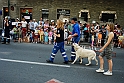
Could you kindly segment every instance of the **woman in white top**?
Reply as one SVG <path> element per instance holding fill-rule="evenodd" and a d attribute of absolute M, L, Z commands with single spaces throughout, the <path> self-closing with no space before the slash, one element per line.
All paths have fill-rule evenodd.
<path fill-rule="evenodd" d="M 25 37 L 26 36 L 27 28 L 27 21 L 26 23 L 25 18 L 23 18 L 21 22 L 22 24 L 22 36 Z"/>

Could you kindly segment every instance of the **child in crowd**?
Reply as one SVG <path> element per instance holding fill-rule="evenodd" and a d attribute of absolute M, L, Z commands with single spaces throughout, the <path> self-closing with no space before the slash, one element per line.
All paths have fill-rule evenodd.
<path fill-rule="evenodd" d="M 113 30 L 114 34 L 114 37 L 113 42 L 115 47 L 119 46 L 118 45 L 118 37 L 117 32 L 117 28 L 114 28 L 114 32 Z"/>
<path fill-rule="evenodd" d="M 45 43 L 44 42 L 44 33 L 43 28 L 41 28 L 39 33 L 40 37 L 41 44 Z"/>
<path fill-rule="evenodd" d="M 30 34 L 31 32 L 29 28 L 28 31 L 26 35 L 27 41 L 28 42 L 30 42 Z"/>
<path fill-rule="evenodd" d="M 118 47 L 116 48 L 121 48 L 122 46 L 123 36 L 120 32 L 120 34 L 118 38 Z"/>
<path fill-rule="evenodd" d="M 99 31 L 98 36 L 98 41 L 97 48 L 99 44 L 101 48 L 101 43 L 102 37 L 102 33 L 103 32 Z"/>
<path fill-rule="evenodd" d="M 18 31 L 16 27 L 17 26 L 14 26 L 13 30 L 14 34 L 13 32 L 13 39 L 15 43 L 16 41 L 17 35 L 17 31 Z"/>
<path fill-rule="evenodd" d="M 44 31 L 48 30 L 49 26 L 49 22 L 50 21 L 46 20 L 44 26 Z"/>
<path fill-rule="evenodd" d="M 34 31 L 32 30 L 30 34 L 30 42 L 33 43 L 34 41 Z"/>
<path fill-rule="evenodd" d="M 18 42 L 21 43 L 22 41 L 22 32 L 21 28 L 18 28 Z"/>
<path fill-rule="evenodd" d="M 39 36 L 38 30 L 39 32 L 38 28 L 36 28 L 34 34 L 34 42 L 37 43 L 38 43 L 38 34 Z"/>
<path fill-rule="evenodd" d="M 44 33 L 45 39 L 45 44 L 48 44 L 48 31 L 47 29 Z"/>
<path fill-rule="evenodd" d="M 48 34 L 49 36 L 49 44 L 52 44 L 52 39 L 53 33 L 51 28 Z"/>
<path fill-rule="evenodd" d="M 92 49 L 91 47 L 92 50 L 94 46 L 94 39 L 95 41 L 94 34 L 93 32 L 92 34 L 92 38 L 91 36 L 92 41 L 91 45 Z"/>
<path fill-rule="evenodd" d="M 64 36 L 65 44 L 69 44 L 68 41 L 68 34 L 67 29 L 64 29 Z"/>

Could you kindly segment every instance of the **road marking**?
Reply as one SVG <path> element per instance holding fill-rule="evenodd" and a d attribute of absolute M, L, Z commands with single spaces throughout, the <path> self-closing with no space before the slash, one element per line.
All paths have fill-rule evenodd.
<path fill-rule="evenodd" d="M 54 64 L 46 63 L 35 62 L 27 61 L 20 60 L 8 59 L 4 59 L 0 58 L 0 61 L 10 62 L 19 63 L 29 64 L 38 65 L 50 66 L 57 67 L 70 68 L 75 68 L 82 69 L 95 70 L 97 68 L 91 68 L 90 66 L 90 68 L 86 66 L 87 67 L 82 66 L 84 67 L 79 66 L 75 66 L 65 65 Z M 112 71 L 120 72 L 124 72 L 123 70 L 114 70 Z"/>
<path fill-rule="evenodd" d="M 60 81 L 56 79 L 52 79 L 44 83 L 63 83 L 65 82 L 60 82 Z"/>
<path fill-rule="evenodd" d="M 12 53 L 13 52 L 0 52 L 0 54 L 8 55 Z"/>
<path fill-rule="evenodd" d="M 26 61 L 16 60 L 8 59 L 4 59 L 0 58 L 0 61 L 10 62 L 21 63 L 30 64 L 41 65 L 50 66 L 61 67 L 70 68 L 70 66 L 68 65 L 62 65 L 56 64 L 44 63 L 36 62 Z"/>

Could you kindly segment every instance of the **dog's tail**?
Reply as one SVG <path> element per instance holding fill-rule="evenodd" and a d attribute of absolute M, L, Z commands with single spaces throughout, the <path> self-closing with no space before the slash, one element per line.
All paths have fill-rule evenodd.
<path fill-rule="evenodd" d="M 94 57 L 91 59 L 94 60 L 96 59 L 96 53 L 94 53 Z"/>

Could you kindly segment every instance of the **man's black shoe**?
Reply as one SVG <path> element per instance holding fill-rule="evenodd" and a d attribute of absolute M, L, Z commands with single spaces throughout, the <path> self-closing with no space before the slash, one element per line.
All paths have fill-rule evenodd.
<path fill-rule="evenodd" d="M 4 42 L 2 42 L 2 44 L 7 44 Z"/>
<path fill-rule="evenodd" d="M 68 64 L 68 61 L 66 61 L 62 63 L 67 64 Z"/>
<path fill-rule="evenodd" d="M 54 62 L 50 60 L 46 60 L 46 62 L 51 63 L 52 63 Z"/>

